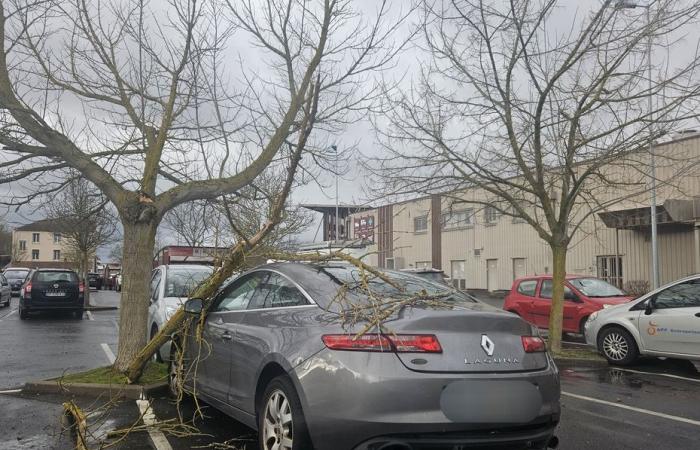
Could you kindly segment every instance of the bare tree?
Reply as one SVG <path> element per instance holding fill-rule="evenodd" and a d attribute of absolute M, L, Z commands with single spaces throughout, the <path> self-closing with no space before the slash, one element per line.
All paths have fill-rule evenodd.
<path fill-rule="evenodd" d="M 7 225 L 3 217 L 0 217 L 0 267 L 3 267 L 13 259 L 13 253 L 12 232 Z"/>
<path fill-rule="evenodd" d="M 115 224 L 117 219 L 108 211 L 108 202 L 104 197 L 92 184 L 82 177 L 75 175 L 53 200 L 45 205 L 47 216 L 59 225 L 56 231 L 60 232 L 63 245 L 67 253 L 65 257 L 74 262 L 79 269 L 82 278 L 87 285 L 92 260 L 95 256 L 98 248 L 108 243 L 113 236 L 116 230 Z M 86 285 L 85 296 L 85 305 L 90 306 L 90 288 Z"/>
<path fill-rule="evenodd" d="M 684 42 L 685 54 L 653 62 L 653 74 L 646 71 L 650 43 L 672 48 L 697 22 L 700 3 L 674 0 L 651 0 L 648 22 L 639 10 L 621 9 L 621 2 L 605 1 L 584 7 L 555 0 L 512 0 L 505 2 L 481 0 L 427 0 L 423 2 L 423 42 L 426 52 L 418 80 L 401 94 L 387 96 L 388 115 L 377 120 L 378 135 L 389 155 L 379 161 L 383 194 L 441 193 L 457 202 L 471 202 L 526 221 L 552 251 L 554 287 L 549 326 L 550 350 L 560 351 L 566 254 L 574 235 L 592 220 L 592 216 L 625 199 L 638 198 L 647 203 L 649 144 L 697 117 L 700 88 L 698 74 L 700 67 L 696 42 Z"/>
<path fill-rule="evenodd" d="M 168 228 L 173 231 L 182 242 L 188 246 L 201 246 L 210 240 L 214 223 L 216 219 L 212 216 L 219 213 L 209 201 L 195 201 L 188 203 L 179 205 L 168 212 L 165 216 L 164 221 Z"/>
<path fill-rule="evenodd" d="M 296 142 L 304 106 L 313 94 L 322 105 L 318 123 L 330 130 L 352 120 L 375 92 L 359 85 L 390 62 L 404 44 L 393 37 L 404 15 L 388 17 L 389 5 L 383 0 L 369 14 L 356 10 L 350 0 L 293 0 L 229 1 L 173 0 L 158 3 L 145 0 L 78 0 L 71 2 L 35 0 L 2 0 L 0 26 L 5 51 L 0 57 L 1 143 L 5 146 L 0 183 L 40 178 L 39 188 L 12 202 L 22 202 L 54 190 L 62 184 L 51 173 L 66 168 L 76 169 L 114 204 L 123 226 L 123 288 L 120 315 L 119 348 L 114 368 L 123 371 L 145 342 L 148 282 L 157 227 L 167 211 L 190 201 L 215 198 L 244 189 L 269 166 L 283 162 L 280 150 L 285 143 Z M 313 81 L 318 79 L 318 90 L 310 90 Z M 237 51 L 240 56 L 236 61 L 230 53 Z M 229 41 L 236 35 L 235 48 Z M 307 151 L 315 147 L 311 139 Z"/>

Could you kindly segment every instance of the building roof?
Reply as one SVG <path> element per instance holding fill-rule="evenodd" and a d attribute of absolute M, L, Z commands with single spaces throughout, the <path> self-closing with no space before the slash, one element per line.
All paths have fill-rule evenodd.
<path fill-rule="evenodd" d="M 302 204 L 298 206 L 300 206 L 303 208 L 322 213 L 327 214 L 335 213 L 336 204 L 329 205 L 325 204 Z M 339 211 L 346 211 L 350 214 L 352 214 L 363 211 L 371 210 L 376 208 L 369 206 L 357 205 L 343 204 L 339 204 L 338 207 Z"/>
<path fill-rule="evenodd" d="M 63 225 L 60 219 L 45 219 L 37 221 L 24 225 L 20 226 L 15 229 L 17 231 L 42 231 L 57 232 L 62 230 Z"/>

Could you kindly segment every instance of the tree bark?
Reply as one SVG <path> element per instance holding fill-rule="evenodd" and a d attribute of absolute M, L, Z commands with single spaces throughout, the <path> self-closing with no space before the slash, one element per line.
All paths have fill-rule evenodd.
<path fill-rule="evenodd" d="M 130 223 L 122 221 L 124 229 L 124 236 L 122 270 L 122 286 L 120 306 L 120 320 L 118 346 L 118 351 L 114 366 L 117 371 L 125 371 L 129 365 L 146 343 L 149 283 L 152 270 L 153 253 L 157 223 Z"/>
<path fill-rule="evenodd" d="M 564 285 L 566 274 L 566 264 L 567 246 L 560 244 L 552 244 L 551 248 L 553 256 L 553 266 L 552 295 L 548 331 L 548 347 L 551 353 L 557 354 L 561 352 L 561 343 L 563 319 L 564 291 Z"/>
<path fill-rule="evenodd" d="M 91 306 L 90 301 L 90 284 L 88 275 L 89 269 L 89 254 L 84 252 L 81 256 L 81 271 L 82 271 L 81 275 L 83 279 L 84 287 L 84 304 L 86 307 Z"/>

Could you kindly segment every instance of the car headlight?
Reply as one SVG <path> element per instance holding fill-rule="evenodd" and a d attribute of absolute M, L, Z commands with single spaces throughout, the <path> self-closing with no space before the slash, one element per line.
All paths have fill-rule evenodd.
<path fill-rule="evenodd" d="M 595 321 L 598 316 L 599 312 L 597 311 L 595 311 L 589 316 L 588 321 L 593 322 L 591 321 Z"/>

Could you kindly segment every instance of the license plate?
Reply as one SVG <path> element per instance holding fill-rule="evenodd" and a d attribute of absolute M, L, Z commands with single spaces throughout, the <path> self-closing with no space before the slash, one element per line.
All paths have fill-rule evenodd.
<path fill-rule="evenodd" d="M 66 294 L 65 292 L 61 291 L 49 291 L 44 294 L 48 297 L 58 297 L 65 296 Z"/>

